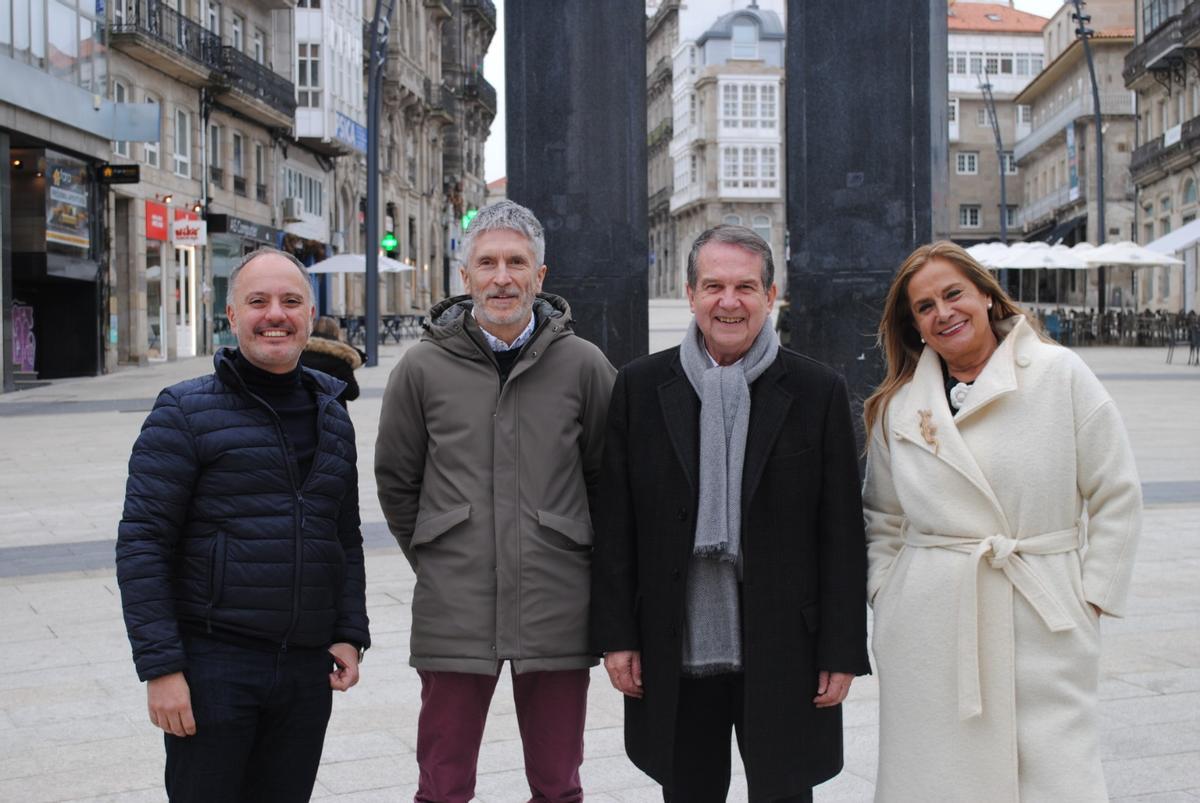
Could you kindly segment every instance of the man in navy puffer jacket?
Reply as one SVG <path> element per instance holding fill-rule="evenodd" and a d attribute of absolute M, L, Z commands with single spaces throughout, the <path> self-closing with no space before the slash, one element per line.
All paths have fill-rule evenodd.
<path fill-rule="evenodd" d="M 303 801 L 311 796 L 331 707 L 331 689 L 346 690 L 358 681 L 358 664 L 369 643 L 353 426 L 344 408 L 335 401 L 343 382 L 299 366 L 299 356 L 310 333 L 315 312 L 305 269 L 291 254 L 265 248 L 247 257 L 230 275 L 228 314 L 240 348 L 216 353 L 214 373 L 167 388 L 160 395 L 133 448 L 124 511 L 117 540 L 117 574 L 136 670 L 147 686 L 150 720 L 165 731 L 167 793 L 172 801 Z"/>

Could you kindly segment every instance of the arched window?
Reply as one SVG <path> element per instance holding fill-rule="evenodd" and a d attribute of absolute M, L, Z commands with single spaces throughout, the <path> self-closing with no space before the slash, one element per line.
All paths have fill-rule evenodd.
<path fill-rule="evenodd" d="M 742 221 L 741 216 L 734 214 L 724 215 L 723 224 L 730 225 L 741 225 Z"/>
<path fill-rule="evenodd" d="M 769 216 L 765 215 L 755 215 L 752 219 L 752 229 L 757 234 L 770 245 L 771 239 L 771 221 Z"/>
<path fill-rule="evenodd" d="M 743 19 L 733 24 L 732 32 L 732 59 L 758 59 L 758 32 L 757 25 L 748 20 Z"/>
<path fill-rule="evenodd" d="M 1184 205 L 1194 204 L 1198 201 L 1197 184 L 1194 179 L 1189 178 L 1185 182 L 1182 195 Z"/>

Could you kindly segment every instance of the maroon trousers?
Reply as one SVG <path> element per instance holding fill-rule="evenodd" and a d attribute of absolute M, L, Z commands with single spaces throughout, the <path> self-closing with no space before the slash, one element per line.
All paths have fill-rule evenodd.
<path fill-rule="evenodd" d="M 477 761 L 487 714 L 500 674 L 490 675 L 418 670 L 422 685 L 417 741 L 419 784 L 414 803 L 466 803 L 474 797 Z M 570 803 L 584 799 L 578 770 L 583 760 L 583 739 L 589 679 L 589 669 L 512 673 L 514 699 L 524 753 L 525 769 L 532 801 Z"/>

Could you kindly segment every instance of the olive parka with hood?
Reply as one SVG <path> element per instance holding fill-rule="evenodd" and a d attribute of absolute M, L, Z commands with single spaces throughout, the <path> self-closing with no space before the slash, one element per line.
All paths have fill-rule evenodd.
<path fill-rule="evenodd" d="M 410 665 L 423 670 L 495 674 L 500 660 L 511 660 L 515 672 L 579 669 L 597 663 L 587 647 L 593 500 L 602 456 L 604 426 L 615 370 L 597 347 L 573 333 L 569 305 L 557 296 L 539 293 L 534 304 L 535 328 L 502 386 L 497 362 L 473 316 L 470 296 L 456 296 L 433 306 L 422 340 L 407 351 L 390 376 L 384 397 L 375 454 L 378 495 L 387 523 L 417 575 L 412 606 Z"/>

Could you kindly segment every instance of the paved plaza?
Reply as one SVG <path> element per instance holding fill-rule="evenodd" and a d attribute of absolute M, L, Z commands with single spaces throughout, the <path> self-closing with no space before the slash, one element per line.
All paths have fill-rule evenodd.
<path fill-rule="evenodd" d="M 39 389 L 0 396 L 0 729 L 0 801 L 158 801 L 162 799 L 163 739 L 145 714 L 145 690 L 134 674 L 112 564 L 130 447 L 160 387 L 211 370 L 211 357 L 120 370 L 104 377 L 60 381 Z M 1114 396 L 1129 428 L 1148 503 L 1128 618 L 1105 619 L 1102 687 L 1105 767 L 1113 800 L 1147 803 L 1200 803 L 1200 368 L 1164 363 L 1165 349 L 1094 348 L 1079 351 Z M 349 407 L 357 429 L 370 615 L 374 645 L 367 656 L 359 686 L 337 696 L 314 798 L 344 801 L 411 801 L 417 777 L 414 752 L 420 681 L 406 663 L 413 575 L 383 523 L 373 480 L 374 439 L 386 377 L 406 346 L 384 346 L 378 366 L 357 372 L 364 396 Z M 598 667 L 592 677 L 583 781 L 589 801 L 654 801 L 661 794 L 623 755 L 621 700 Z M 870 677 L 856 680 L 845 707 L 847 770 L 815 791 L 817 801 L 870 801 L 875 771 L 877 686 Z M 511 690 L 500 682 L 479 760 L 478 800 L 490 802 L 528 799 Z M 658 348 L 677 342 L 687 319 L 685 305 L 658 305 L 651 341 Z M 745 784 L 737 780 L 729 799 L 745 800 Z"/>

